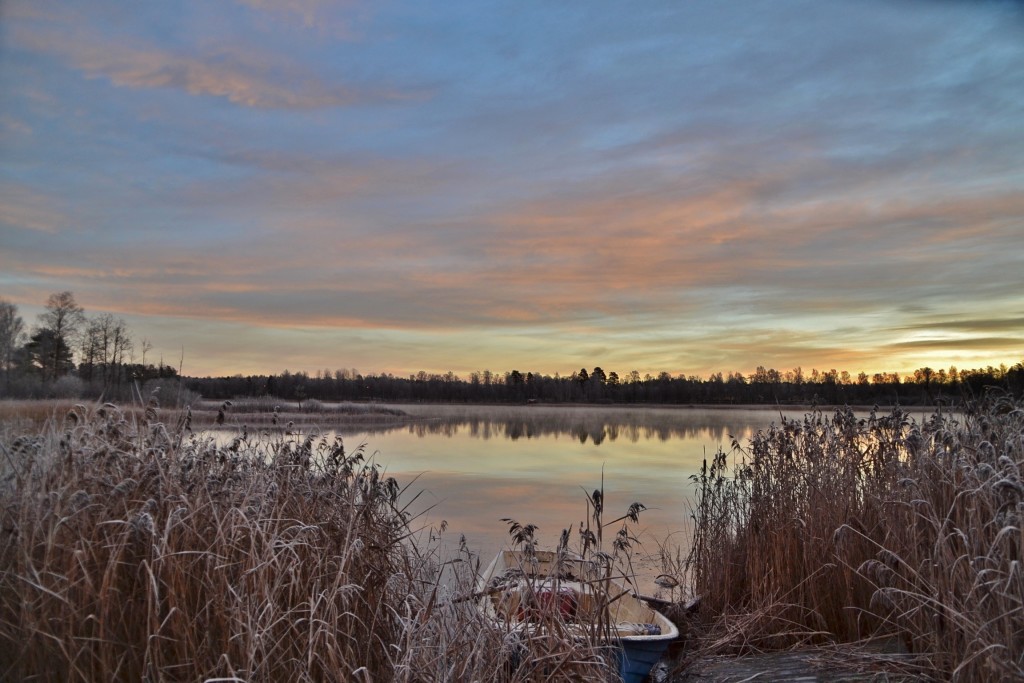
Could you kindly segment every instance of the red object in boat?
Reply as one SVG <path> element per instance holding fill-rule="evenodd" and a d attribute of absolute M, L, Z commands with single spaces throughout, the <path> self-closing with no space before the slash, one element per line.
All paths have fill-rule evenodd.
<path fill-rule="evenodd" d="M 534 621 L 546 614 L 552 614 L 557 610 L 563 619 L 570 619 L 576 616 L 578 609 L 578 599 L 576 590 L 570 587 L 562 586 L 556 591 L 547 587 L 537 590 L 534 594 L 535 598 L 532 605 L 520 604 L 517 616 L 520 620 L 527 620 Z"/>

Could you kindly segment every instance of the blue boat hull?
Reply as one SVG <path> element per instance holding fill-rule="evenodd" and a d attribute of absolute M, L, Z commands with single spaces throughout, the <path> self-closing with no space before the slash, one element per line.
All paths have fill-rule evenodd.
<path fill-rule="evenodd" d="M 565 619 L 567 626 L 579 628 L 581 637 L 595 645 L 600 644 L 609 664 L 615 664 L 626 683 L 641 683 L 668 648 L 668 644 L 679 637 L 678 628 L 662 614 L 641 599 L 616 578 L 609 575 L 592 575 L 594 568 L 577 556 L 560 557 L 552 551 L 535 551 L 527 558 L 519 551 L 500 551 L 478 580 L 479 608 L 484 615 L 506 626 L 528 630 L 534 626 L 530 610 L 547 608 Z M 591 623 L 596 619 L 607 632 L 596 640 Z M 604 592 L 598 595 L 593 588 L 594 583 L 602 583 Z M 528 593 L 532 604 L 523 599 L 524 590 Z"/>
<path fill-rule="evenodd" d="M 621 649 L 618 654 L 619 662 L 619 671 L 625 683 L 642 683 L 648 675 L 651 670 L 667 649 L 669 644 L 669 640 L 635 640 L 623 639 Z"/>

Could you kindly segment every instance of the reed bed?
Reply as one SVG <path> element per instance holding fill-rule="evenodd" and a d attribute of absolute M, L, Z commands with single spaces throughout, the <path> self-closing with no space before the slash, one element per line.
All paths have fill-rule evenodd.
<path fill-rule="evenodd" d="M 442 561 L 432 529 L 416 529 L 402 505 L 403 488 L 358 450 L 348 452 L 339 438 L 240 436 L 227 445 L 191 432 L 188 411 L 169 428 L 152 403 L 139 418 L 112 405 L 77 406 L 36 433 L 2 439 L 0 459 L 0 680 L 304 681 L 525 681 L 614 680 L 615 674 L 598 644 L 511 633 L 484 619 L 469 599 L 476 566 L 471 556 Z"/>
<path fill-rule="evenodd" d="M 75 405 L 75 401 L 68 399 L 2 399 L 0 403 L 0 424 L 7 433 L 23 433 L 29 431 L 39 431 L 43 425 L 57 415 L 63 416 Z"/>
<path fill-rule="evenodd" d="M 70 399 L 2 399 L 0 403 L 0 434 L 7 441 L 27 433 L 41 434 L 50 422 L 62 422 L 67 414 L 78 405 L 82 404 L 80 400 Z M 138 400 L 135 404 L 119 407 L 125 419 L 138 421 L 142 419 L 147 409 L 146 401 Z M 155 410 L 156 418 L 161 421 L 175 423 L 181 414 L 179 410 L 150 407 L 151 413 Z"/>
<path fill-rule="evenodd" d="M 693 545 L 685 563 L 692 591 L 702 597 L 705 617 L 703 647 L 710 650 L 744 652 L 806 644 L 881 639 L 897 643 L 909 656 L 898 660 L 905 671 L 945 680 L 1021 680 L 1024 676 L 1024 569 L 1021 556 L 1024 509 L 1024 409 L 1017 399 L 992 395 L 956 415 L 939 411 L 919 425 L 901 410 L 859 418 L 846 408 L 828 416 L 816 411 L 799 420 L 785 420 L 758 434 L 745 446 L 734 442 L 732 456 L 720 451 L 696 478 Z"/>
<path fill-rule="evenodd" d="M 409 416 L 401 409 L 376 404 L 338 403 L 325 403 L 315 399 L 308 399 L 301 403 L 278 400 L 270 397 L 232 399 L 228 401 L 197 400 L 190 406 L 195 424 L 205 426 L 223 423 L 226 408 L 234 423 L 240 425 L 285 430 L 336 425 L 357 425 L 362 428 L 392 425 L 409 420 Z"/>

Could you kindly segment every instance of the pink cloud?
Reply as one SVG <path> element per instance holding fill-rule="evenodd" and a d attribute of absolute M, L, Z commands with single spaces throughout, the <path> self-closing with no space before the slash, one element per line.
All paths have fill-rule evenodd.
<path fill-rule="evenodd" d="M 405 93 L 388 88 L 362 87 L 326 81 L 314 73 L 297 65 L 286 63 L 279 55 L 272 59 L 251 51 L 232 51 L 221 49 L 200 54 L 174 52 L 153 47 L 106 41 L 77 31 L 37 30 L 19 24 L 12 32 L 18 45 L 33 51 L 58 55 L 91 78 L 105 78 L 116 86 L 137 89 L 168 88 L 184 91 L 191 95 L 221 98 L 240 106 L 263 109 L 286 109 L 297 110 L 347 106 L 420 97 L 419 93 Z"/>
<path fill-rule="evenodd" d="M 0 188 L 0 223 L 18 230 L 53 234 L 69 223 L 64 213 L 50 198 L 21 185 L 13 183 L 7 183 Z"/>

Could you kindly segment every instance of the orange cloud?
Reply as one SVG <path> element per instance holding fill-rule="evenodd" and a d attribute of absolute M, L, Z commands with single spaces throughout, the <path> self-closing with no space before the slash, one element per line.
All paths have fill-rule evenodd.
<path fill-rule="evenodd" d="M 19 25 L 13 32 L 15 41 L 26 50 L 59 55 L 74 67 L 94 78 L 106 78 L 116 86 L 134 88 L 172 88 L 196 95 L 222 98 L 240 106 L 264 109 L 312 109 L 405 99 L 420 96 L 413 93 L 404 93 L 385 88 L 360 87 L 325 81 L 315 74 L 296 65 L 284 63 L 281 57 L 266 58 L 252 51 L 232 52 L 224 49 L 204 54 L 188 54 L 101 40 L 81 33 L 35 30 Z"/>
<path fill-rule="evenodd" d="M 47 197 L 15 183 L 6 183 L 0 190 L 0 224 L 19 230 L 53 234 L 68 223 L 68 219 L 61 210 L 56 207 L 54 202 Z"/>

